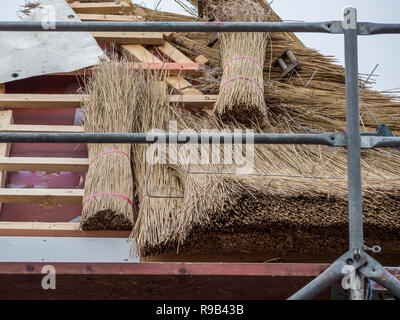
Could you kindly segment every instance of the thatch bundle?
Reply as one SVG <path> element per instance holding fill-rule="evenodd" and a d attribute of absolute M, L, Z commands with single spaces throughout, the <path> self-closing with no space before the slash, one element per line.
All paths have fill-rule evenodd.
<path fill-rule="evenodd" d="M 170 235 L 173 231 L 170 226 L 174 219 L 183 194 L 183 187 L 175 172 L 167 166 L 167 150 L 162 150 L 164 145 L 160 144 L 160 149 L 151 148 L 158 145 L 132 145 L 133 169 L 139 205 L 138 218 L 131 236 L 134 240 L 133 253 L 141 255 L 147 246 L 153 246 L 170 239 Z M 152 132 L 156 129 L 163 130 L 167 129 L 171 111 L 165 82 L 161 81 L 163 75 L 148 72 L 142 72 L 142 76 L 138 83 L 138 98 L 133 112 L 136 116 L 133 122 L 133 132 L 140 132 L 147 133 Z M 160 163 L 152 164 L 150 156 L 160 159 Z"/>
<path fill-rule="evenodd" d="M 223 72 L 217 101 L 214 108 L 215 114 L 225 120 L 234 119 L 244 124 L 251 126 L 253 122 L 262 127 L 267 121 L 267 115 L 266 106 L 264 98 L 264 91 L 263 68 L 265 57 L 267 38 L 266 33 L 220 33 L 220 39 L 221 65 Z M 219 21 L 239 21 L 260 22 L 264 20 L 264 13 L 261 7 L 249 0 L 237 1 L 224 2 L 216 8 L 215 15 Z"/>
<path fill-rule="evenodd" d="M 85 183 L 81 229 L 107 229 L 128 230 L 132 228 L 134 222 L 133 187 L 132 174 L 130 160 L 130 144 L 88 144 L 90 166 Z M 83 103 L 84 119 L 84 127 L 86 132 L 108 133 L 113 132 L 131 132 L 134 113 L 133 112 L 137 99 L 137 92 L 134 80 L 136 73 L 126 62 L 118 62 L 114 59 L 110 62 L 103 62 L 94 70 L 86 85 L 86 90 L 90 97 Z"/>

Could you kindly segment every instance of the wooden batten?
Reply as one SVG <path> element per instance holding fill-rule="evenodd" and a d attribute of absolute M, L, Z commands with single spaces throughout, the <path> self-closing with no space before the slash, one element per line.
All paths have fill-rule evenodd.
<path fill-rule="evenodd" d="M 183 63 L 195 63 L 170 43 L 166 41 L 161 45 L 157 46 L 157 50 L 166 55 L 171 59 L 176 62 Z"/>
<path fill-rule="evenodd" d="M 192 84 L 182 77 L 178 76 L 171 76 L 167 78 L 166 79 L 167 83 L 173 87 L 176 91 L 183 95 L 202 95 L 201 91 L 193 87 Z"/>
<path fill-rule="evenodd" d="M 85 3 L 78 1 L 76 1 L 70 4 L 71 8 L 78 14 L 109 14 L 118 15 L 127 14 L 131 12 L 131 6 L 130 2 L 122 2 L 118 5 L 115 1 L 113 2 L 103 2 L 89 3 Z"/>
<path fill-rule="evenodd" d="M 39 203 L 51 207 L 58 204 L 63 203 L 82 203 L 83 189 L 38 189 L 34 188 L 30 189 L 24 188 L 0 188 L 0 203 Z"/>
<path fill-rule="evenodd" d="M 4 156 L 0 158 L 0 170 L 7 171 L 15 172 L 22 171 L 35 171 L 58 172 L 85 172 L 88 170 L 89 162 L 88 158 L 50 158 L 28 157 L 8 157 Z"/>
<path fill-rule="evenodd" d="M 142 62 L 161 63 L 163 62 L 159 59 L 143 46 L 139 44 L 136 44 L 132 45 L 121 45 L 118 50 L 128 58 L 132 59 L 133 61 Z"/>
<path fill-rule="evenodd" d="M 71 94 L 0 94 L 0 107 L 3 108 L 80 108 L 81 104 L 84 101 L 85 95 Z"/>
<path fill-rule="evenodd" d="M 100 43 L 107 44 L 126 44 L 124 45 L 133 44 L 159 45 L 164 43 L 163 33 L 159 32 L 91 32 L 92 36 Z"/>
<path fill-rule="evenodd" d="M 77 126 L 71 125 L 67 126 L 51 125 L 32 125 L 10 124 L 3 124 L 5 125 L 0 124 L 0 132 L 38 132 L 47 133 L 45 132 L 52 133 L 50 132 L 59 133 L 80 133 L 85 132 L 83 126 Z"/>
<path fill-rule="evenodd" d="M 173 75 L 166 77 L 165 81 L 173 88 L 176 94 L 187 95 L 202 95 L 202 92 L 200 90 L 193 88 L 192 84 L 183 78 L 184 73 L 177 75 Z M 132 46 L 121 45 L 119 50 L 128 57 L 132 58 L 136 61 L 145 62 L 151 61 L 158 62 L 162 62 L 159 58 L 155 57 L 152 53 L 143 46 L 139 45 Z M 167 53 L 172 54 L 174 57 L 169 56 L 173 60 L 179 63 L 188 63 L 186 62 L 195 63 L 187 57 L 177 49 L 169 43 L 165 42 L 162 46 L 157 47 L 157 51 L 158 50 L 167 55 Z"/>
<path fill-rule="evenodd" d="M 79 19 L 82 21 L 104 21 L 125 22 L 142 22 L 144 21 L 144 17 L 136 15 L 118 15 L 98 14 L 78 14 Z"/>

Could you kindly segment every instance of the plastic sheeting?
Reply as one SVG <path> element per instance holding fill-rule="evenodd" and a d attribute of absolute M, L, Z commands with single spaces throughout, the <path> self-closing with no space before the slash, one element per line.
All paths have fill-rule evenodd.
<path fill-rule="evenodd" d="M 104 53 L 90 33 L 78 32 L 0 32 L 0 83 L 3 83 L 46 74 L 70 72 L 98 64 L 99 60 L 104 56 Z M 65 0 L 39 0 L 39 6 L 34 9 L 27 15 L 21 14 L 23 21 L 38 21 L 43 23 L 46 27 L 51 28 L 54 21 L 81 21 Z M 16 0 L 2 0 L 2 6 L 6 6 Z M 17 14 L 14 20 L 17 20 Z"/>

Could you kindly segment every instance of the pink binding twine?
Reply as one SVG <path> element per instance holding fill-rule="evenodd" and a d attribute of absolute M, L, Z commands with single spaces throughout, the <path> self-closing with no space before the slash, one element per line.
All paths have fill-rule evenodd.
<path fill-rule="evenodd" d="M 223 68 L 224 72 L 226 68 L 235 61 L 238 60 L 242 59 L 246 59 L 250 60 L 259 66 L 260 69 L 263 70 L 263 67 L 259 61 L 258 61 L 254 58 L 250 56 L 240 56 L 233 58 L 228 61 Z"/>
<path fill-rule="evenodd" d="M 132 202 L 129 198 L 124 196 L 120 194 L 112 193 L 97 193 L 90 196 L 86 199 L 83 202 L 82 207 L 84 207 L 87 202 L 92 199 L 98 196 L 108 195 L 122 198 L 129 202 L 129 203 L 133 208 L 133 204 Z"/>
<path fill-rule="evenodd" d="M 111 196 L 119 197 L 128 201 L 131 206 L 133 207 L 133 203 L 132 202 L 129 198 L 124 196 L 120 194 L 112 193 L 104 192 L 106 193 L 97 193 L 90 196 L 86 199 L 83 202 L 82 207 L 85 206 L 86 203 L 92 199 L 98 196 L 110 195 Z M 130 159 L 129 155 L 125 152 L 121 150 L 110 150 L 102 153 L 93 158 L 90 163 L 91 164 L 96 160 L 103 156 L 107 154 L 114 153 L 120 153 L 127 157 L 128 160 L 131 160 Z"/>
<path fill-rule="evenodd" d="M 120 153 L 126 156 L 129 161 L 130 159 L 129 155 L 125 152 L 121 150 L 108 150 L 110 151 L 106 151 L 98 155 L 91 160 L 90 163 L 91 164 L 96 160 L 103 156 L 107 154 L 114 153 Z"/>
<path fill-rule="evenodd" d="M 264 92 L 264 88 L 255 80 L 251 78 L 244 76 L 238 76 L 231 78 L 224 82 L 221 86 L 220 91 L 230 82 L 234 80 L 241 79 L 247 80 L 250 81 L 258 86 L 262 94 Z"/>

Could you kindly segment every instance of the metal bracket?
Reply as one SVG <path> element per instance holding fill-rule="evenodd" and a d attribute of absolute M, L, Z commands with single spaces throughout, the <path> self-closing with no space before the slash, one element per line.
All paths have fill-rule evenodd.
<path fill-rule="evenodd" d="M 400 281 L 386 270 L 382 265 L 370 256 L 365 253 L 365 258 L 366 256 L 367 261 L 366 265 L 359 269 L 361 274 L 370 279 L 376 282 L 389 290 L 395 296 L 400 299 Z"/>
<path fill-rule="evenodd" d="M 276 67 L 280 66 L 283 71 L 276 79 L 280 80 L 288 76 L 294 71 L 298 71 L 302 68 L 300 63 L 295 56 L 293 52 L 289 49 L 287 49 L 284 53 L 273 62 L 272 67 Z M 286 57 L 292 63 L 288 66 L 285 61 Z"/>
<path fill-rule="evenodd" d="M 382 250 L 380 246 L 376 245 L 370 248 L 370 247 L 364 245 L 363 248 L 364 251 L 368 252 L 372 252 L 376 254 L 381 253 Z"/>
<path fill-rule="evenodd" d="M 363 276 L 376 282 L 388 289 L 391 293 L 400 298 L 400 282 L 374 259 L 361 249 L 351 249 L 339 258 L 326 270 L 302 289 L 290 297 L 289 300 L 305 300 L 313 298 L 322 292 L 338 280 L 342 279 L 347 275 L 343 273 L 346 266 L 351 266 L 352 269 Z"/>
<path fill-rule="evenodd" d="M 357 270 L 367 263 L 367 259 L 364 254 L 356 249 L 351 249 L 339 258 L 327 269 L 320 275 L 299 291 L 293 295 L 287 300 L 307 300 L 312 299 L 319 294 L 331 286 L 331 284 L 340 280 L 344 278 L 347 275 L 343 273 L 345 272 L 347 266 L 351 266 L 355 270 Z"/>

